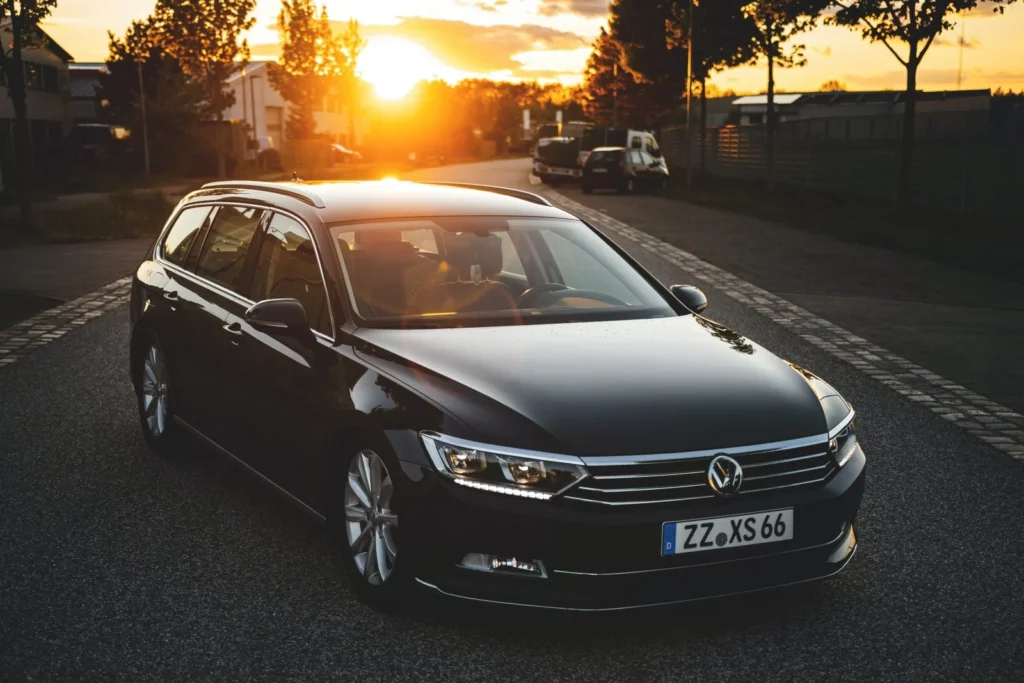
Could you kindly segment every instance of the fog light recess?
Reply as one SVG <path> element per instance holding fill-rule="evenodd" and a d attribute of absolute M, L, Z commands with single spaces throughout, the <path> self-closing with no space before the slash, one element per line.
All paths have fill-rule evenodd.
<path fill-rule="evenodd" d="M 537 578 L 547 578 L 547 573 L 543 563 L 539 560 L 520 560 L 514 557 L 501 557 L 492 555 L 476 553 L 468 553 L 457 566 L 462 568 L 482 572 L 523 576 L 529 576 Z"/>

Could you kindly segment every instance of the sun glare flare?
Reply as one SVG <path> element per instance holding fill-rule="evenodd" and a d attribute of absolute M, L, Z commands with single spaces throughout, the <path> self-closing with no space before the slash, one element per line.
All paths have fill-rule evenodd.
<path fill-rule="evenodd" d="M 371 38 L 359 59 L 359 66 L 363 78 L 373 86 L 377 95 L 383 99 L 398 99 L 407 95 L 417 82 L 434 77 L 443 77 L 447 67 L 421 45 L 401 38 L 389 37 Z"/>

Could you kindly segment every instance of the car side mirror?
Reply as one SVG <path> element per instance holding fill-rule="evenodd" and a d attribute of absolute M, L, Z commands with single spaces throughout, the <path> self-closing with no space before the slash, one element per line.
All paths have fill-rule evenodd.
<path fill-rule="evenodd" d="M 670 289 L 673 295 L 688 309 L 697 315 L 706 309 L 708 302 L 706 295 L 697 287 L 690 285 L 674 285 Z"/>
<path fill-rule="evenodd" d="M 309 326 L 308 318 L 303 306 L 296 298 L 279 298 L 260 301 L 247 309 L 244 315 L 245 321 L 255 329 L 274 336 L 292 336 L 304 342 L 310 342 L 314 339 Z"/>

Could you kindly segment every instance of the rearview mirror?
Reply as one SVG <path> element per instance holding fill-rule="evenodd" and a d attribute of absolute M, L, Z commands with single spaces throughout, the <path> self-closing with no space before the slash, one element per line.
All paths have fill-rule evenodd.
<path fill-rule="evenodd" d="M 698 314 L 704 311 L 709 303 L 706 296 L 699 288 L 689 285 L 674 285 L 670 289 L 673 295 L 688 309 L 692 312 Z"/>
<path fill-rule="evenodd" d="M 303 341 L 312 341 L 312 333 L 309 326 L 307 315 L 302 304 L 295 298 L 281 298 L 264 300 L 253 305 L 244 314 L 245 321 L 255 329 L 265 333 L 277 336 L 287 335 L 295 337 Z"/>

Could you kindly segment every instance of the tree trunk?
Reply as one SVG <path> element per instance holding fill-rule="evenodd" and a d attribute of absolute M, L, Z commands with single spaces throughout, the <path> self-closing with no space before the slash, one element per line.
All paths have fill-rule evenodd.
<path fill-rule="evenodd" d="M 915 130 L 916 108 L 916 72 L 918 67 L 917 44 L 912 42 L 910 48 L 910 58 L 907 64 L 907 87 L 905 95 L 904 114 L 902 132 L 902 147 L 899 176 L 898 193 L 898 199 L 901 204 L 908 205 L 912 202 L 913 197 Z"/>
<path fill-rule="evenodd" d="M 768 80 L 766 122 L 765 128 L 766 144 L 766 186 L 768 190 L 774 190 L 775 186 L 775 118 L 774 95 L 774 61 L 773 54 L 768 54 Z"/>
<path fill-rule="evenodd" d="M 707 109 L 706 86 L 706 77 L 701 80 L 700 122 L 700 170 L 702 174 L 706 173 L 706 149 L 707 127 Z"/>

